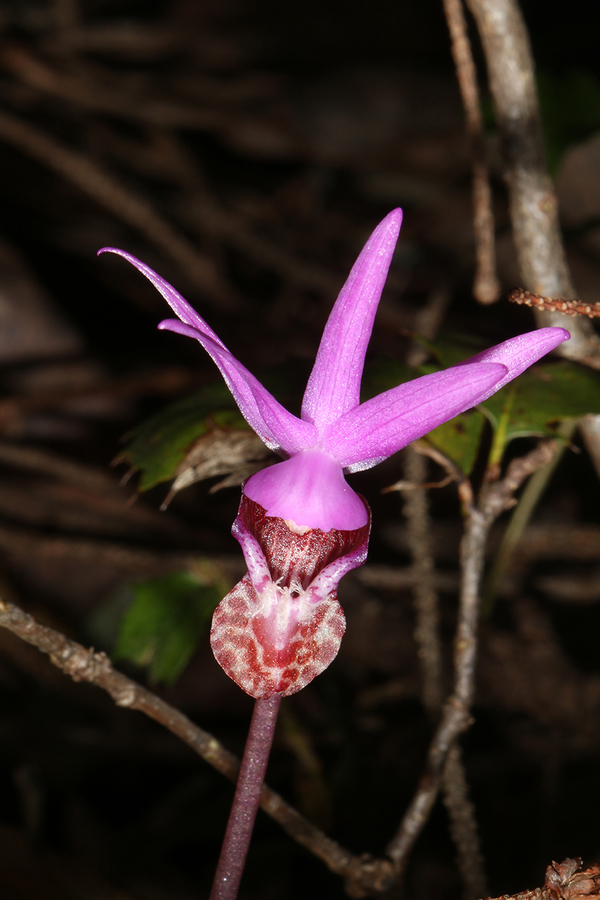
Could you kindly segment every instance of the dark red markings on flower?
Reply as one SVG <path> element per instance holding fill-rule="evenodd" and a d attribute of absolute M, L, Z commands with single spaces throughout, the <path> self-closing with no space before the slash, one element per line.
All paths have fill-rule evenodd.
<path fill-rule="evenodd" d="M 286 591 L 273 586 L 274 595 L 270 600 L 259 597 L 247 574 L 224 599 L 215 611 L 211 631 L 211 644 L 215 657 L 226 673 L 246 692 L 256 698 L 268 697 L 275 693 L 290 695 L 302 689 L 330 664 L 337 654 L 345 629 L 345 617 L 334 591 L 315 605 L 306 604 L 292 611 L 291 622 L 282 641 L 271 623 L 278 618 L 278 607 L 287 603 Z M 271 617 L 260 614 L 264 611 L 271 612 Z"/>
<path fill-rule="evenodd" d="M 319 529 L 311 529 L 302 534 L 292 531 L 281 518 L 267 516 L 264 508 L 244 495 L 239 512 L 243 525 L 257 540 L 263 552 L 273 579 L 286 588 L 295 583 L 299 584 L 306 589 L 320 571 L 336 559 L 352 553 L 368 539 L 370 528 L 370 521 L 361 528 L 351 531 L 332 530 L 325 532 Z"/>
<path fill-rule="evenodd" d="M 211 644 L 215 657 L 223 669 L 242 689 L 255 698 L 264 698 L 276 693 L 290 695 L 302 689 L 328 666 L 336 656 L 345 630 L 345 617 L 337 598 L 336 586 L 343 572 L 364 562 L 369 532 L 369 524 L 356 531 L 323 531 L 316 529 L 299 534 L 289 528 L 285 521 L 274 517 L 267 517 L 263 508 L 244 496 L 236 522 L 236 532 L 251 534 L 259 545 L 271 577 L 261 565 L 253 580 L 248 573 L 224 599 L 214 613 L 211 634 Z M 325 582 L 314 579 L 328 566 L 347 557 L 348 565 L 340 564 Z"/>

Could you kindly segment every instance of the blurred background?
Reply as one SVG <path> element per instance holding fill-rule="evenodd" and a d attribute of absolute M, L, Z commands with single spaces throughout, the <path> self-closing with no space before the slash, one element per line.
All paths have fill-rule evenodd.
<path fill-rule="evenodd" d="M 184 573 L 215 591 L 228 589 L 244 571 L 240 550 L 230 534 L 240 490 L 203 480 L 179 492 L 161 512 L 170 484 L 159 475 L 120 483 L 130 465 L 144 467 L 122 439 L 141 423 L 214 382 L 215 368 L 196 343 L 155 329 L 167 312 L 162 298 L 124 261 L 95 252 L 104 245 L 120 247 L 143 259 L 177 287 L 250 370 L 296 412 L 327 314 L 365 238 L 390 208 L 404 207 L 404 225 L 368 353 L 375 370 L 382 359 L 408 360 L 416 333 L 458 332 L 490 344 L 535 327 L 531 311 L 505 302 L 481 308 L 471 296 L 474 260 L 469 149 L 441 3 L 436 0 L 277 3 L 272 0 L 53 0 L 1 0 L 0 19 L 0 586 L 2 595 L 74 639 L 122 657 L 116 665 L 152 687 L 239 754 L 253 705 L 220 671 L 208 649 L 207 618 L 200 615 L 191 645 L 180 652 L 186 668 L 156 662 L 156 648 L 122 648 L 121 619 L 157 583 L 158 603 Z M 35 649 L 0 630 L 0 894 L 4 900 L 182 900 L 207 896 L 232 794 L 231 786 L 168 732 L 88 685 L 74 684 Z M 585 452 L 566 452 L 482 632 L 474 726 L 463 742 L 492 896 L 535 887 L 550 861 L 569 855 L 599 861 L 600 666 L 598 661 L 600 528 L 598 480 Z M 269 774 L 270 784 L 352 852 L 381 855 L 414 791 L 432 730 L 421 701 L 401 494 L 380 492 L 403 476 L 397 457 L 352 481 L 374 507 L 374 530 L 368 567 L 344 579 L 340 593 L 349 624 L 339 658 L 312 686 L 284 703 Z M 565 3 L 523 2 L 535 56 L 548 154 L 578 296 L 589 303 L 600 299 L 600 7 L 581 0 Z M 341 881 L 260 813 L 242 893 L 247 898 L 344 897 Z M 443 805 L 438 805 L 411 859 L 405 894 L 442 900 L 462 895 Z M 432 492 L 433 533 L 449 686 L 461 523 L 454 487 Z M 499 274 L 504 294 L 519 283 L 484 63 L 476 40 L 493 185 Z"/>

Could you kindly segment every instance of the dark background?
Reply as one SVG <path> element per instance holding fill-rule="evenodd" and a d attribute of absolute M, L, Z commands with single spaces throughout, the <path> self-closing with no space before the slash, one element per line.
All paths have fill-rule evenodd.
<path fill-rule="evenodd" d="M 441 4 L 435 3 L 114 2 L 0 3 L 0 108 L 13 118 L 0 126 L 0 574 L 2 594 L 75 639 L 107 651 L 132 583 L 172 571 L 197 554 L 220 560 L 232 579 L 243 572 L 241 555 L 229 532 L 240 496 L 236 487 L 209 495 L 210 482 L 192 486 L 160 513 L 166 484 L 130 503 L 136 480 L 119 488 L 123 468 L 109 469 L 123 435 L 146 417 L 215 378 L 212 365 L 193 342 L 154 330 L 166 311 L 161 297 L 119 259 L 94 256 L 100 246 L 121 246 L 148 262 L 179 288 L 252 372 L 279 366 L 282 398 L 296 411 L 327 313 L 370 229 L 395 205 L 406 211 L 403 229 L 368 356 L 405 359 L 420 311 L 438 293 L 447 305 L 443 327 L 493 343 L 534 327 L 530 311 L 506 303 L 480 308 L 471 297 L 473 266 L 469 156 Z M 97 688 L 72 683 L 33 649 L 0 632 L 0 894 L 4 899 L 167 900 L 207 896 L 231 797 L 230 786 L 174 737 L 136 713 L 116 708 Z M 493 896 L 536 887 L 551 860 L 573 855 L 599 861 L 600 667 L 598 663 L 598 483 L 585 452 L 568 452 L 523 541 L 517 565 L 483 627 L 474 726 L 462 743 Z M 349 621 L 341 652 L 329 671 L 284 705 L 269 772 L 270 783 L 350 850 L 381 855 L 413 793 L 432 730 L 421 703 L 410 591 L 384 585 L 377 591 L 358 575 L 346 578 L 340 593 Z M 600 11 L 593 3 L 524 3 L 538 69 L 549 155 L 562 207 L 568 253 L 581 298 L 598 300 L 600 257 L 596 221 L 600 211 L 600 64 L 597 51 Z M 258 898 L 343 897 L 343 884 L 260 814 L 241 896 Z M 252 704 L 218 669 L 204 640 L 177 685 L 157 690 L 238 753 L 242 749 Z M 375 511 L 370 565 L 401 573 L 409 563 L 400 495 L 379 493 L 403 475 L 399 457 L 353 480 Z M 407 876 L 406 895 L 434 900 L 461 896 L 461 885 L 443 806 L 438 804 L 416 848 Z M 460 517 L 452 486 L 431 494 L 434 550 L 444 581 L 441 608 L 449 686 Z M 486 113 L 497 228 L 499 273 L 505 292 L 519 283 L 481 53 L 475 44 Z M 171 225 L 176 238 L 153 240 L 144 214 L 133 225 L 124 196 L 93 182 L 97 169 Z M 213 263 L 219 288 L 208 287 L 191 260 L 196 251 Z M 35 129 L 33 151 L 19 133 L 15 120 Z M 36 450 L 42 455 L 15 459 L 5 448 Z M 57 171 L 54 147 L 72 154 Z M 124 662 L 123 669 L 142 681 L 146 674 Z"/>

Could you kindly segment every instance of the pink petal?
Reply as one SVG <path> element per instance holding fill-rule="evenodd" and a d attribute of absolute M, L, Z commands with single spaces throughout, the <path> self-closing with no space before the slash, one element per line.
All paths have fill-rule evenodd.
<path fill-rule="evenodd" d="M 477 402 L 482 402 L 548 353 L 570 338 L 569 332 L 559 327 L 545 327 L 515 337 L 492 347 L 458 364 L 458 367 L 475 363 L 500 363 L 506 366 L 508 371 L 502 380 L 489 389 Z"/>
<path fill-rule="evenodd" d="M 198 340 L 215 362 L 241 411 L 251 427 L 270 449 L 291 454 L 314 444 L 316 439 L 316 428 L 308 422 L 304 422 L 291 414 L 279 403 L 244 366 L 235 359 L 215 333 L 170 284 L 146 265 L 129 254 L 110 248 L 105 248 L 105 252 L 112 252 L 123 257 L 149 279 L 182 320 L 165 320 L 159 324 L 159 328 L 173 331 Z"/>
<path fill-rule="evenodd" d="M 394 251 L 402 220 L 402 211 L 396 208 L 375 229 L 355 263 L 326 323 L 314 366 L 307 385 L 302 408 L 302 418 L 316 424 L 320 430 L 360 404 L 360 385 L 367 346 L 371 335 L 374 319 Z"/>
<path fill-rule="evenodd" d="M 210 338 L 223 348 L 225 346 L 215 333 L 204 320 L 176 290 L 170 284 L 147 265 L 132 255 L 120 249 L 111 247 L 105 247 L 98 251 L 97 256 L 107 252 L 120 256 L 126 260 L 141 272 L 155 287 L 171 307 L 181 321 L 197 329 Z"/>
<path fill-rule="evenodd" d="M 493 387 L 505 379 L 506 366 L 496 363 L 476 363 L 469 365 L 462 365 L 415 379 L 381 394 L 348 413 L 330 427 L 323 436 L 322 445 L 347 471 L 357 471 L 374 466 L 409 443 L 426 434 L 434 428 L 475 405 L 493 392 Z"/>

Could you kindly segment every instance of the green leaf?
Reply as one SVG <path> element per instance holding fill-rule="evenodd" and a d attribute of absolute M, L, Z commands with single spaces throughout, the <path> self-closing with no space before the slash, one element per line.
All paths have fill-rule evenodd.
<path fill-rule="evenodd" d="M 465 475 L 470 475 L 476 463 L 483 429 L 485 424 L 485 417 L 479 410 L 468 413 L 464 413 L 437 427 L 426 436 L 427 442 L 443 453 L 453 461 Z"/>
<path fill-rule="evenodd" d="M 484 422 L 482 412 L 488 418 L 495 432 L 490 462 L 498 462 L 508 442 L 517 437 L 547 435 L 554 436 L 560 423 L 567 419 L 574 419 L 590 413 L 600 413 L 600 373 L 566 360 L 535 365 L 471 412 L 442 425 L 428 434 L 426 439 L 456 463 L 466 475 L 470 473 L 477 458 Z M 419 367 L 418 372 L 392 360 L 378 360 L 367 380 L 370 396 L 412 379 L 419 374 L 426 374 L 458 363 L 482 350 L 481 343 L 462 336 L 444 335 L 434 343 L 423 342 L 441 365 L 429 363 Z"/>
<path fill-rule="evenodd" d="M 419 369 L 408 366 L 394 359 L 387 357 L 379 357 L 367 366 L 362 381 L 361 401 L 369 399 L 398 385 L 413 380 L 422 374 Z"/>
<path fill-rule="evenodd" d="M 128 463 L 133 471 L 141 471 L 138 489 L 143 492 L 162 482 L 172 480 L 180 474 L 178 470 L 195 444 L 218 429 L 251 432 L 250 428 L 240 413 L 226 385 L 221 381 L 205 387 L 200 391 L 164 409 L 132 431 L 126 446 L 114 462 Z M 270 368 L 260 376 L 262 383 L 289 408 L 301 394 L 302 386 L 299 382 L 305 381 L 303 366 L 285 364 Z M 250 453 L 249 460 L 257 459 L 256 453 Z"/>
<path fill-rule="evenodd" d="M 543 72 L 538 73 L 537 82 L 548 163 L 551 174 L 555 175 L 564 152 L 571 145 L 586 139 L 600 129 L 600 83 L 593 73 L 580 70 L 572 70 L 560 75 Z"/>
<path fill-rule="evenodd" d="M 185 399 L 169 406 L 143 423 L 133 431 L 129 442 L 115 462 L 127 462 L 134 471 L 141 470 L 139 490 L 145 491 L 160 483 L 174 478 L 178 467 L 193 443 L 216 426 L 249 430 L 249 427 L 239 412 L 225 384 L 218 383 L 209 386 Z"/>
<path fill-rule="evenodd" d="M 215 569 L 212 581 L 200 580 L 188 571 L 173 573 L 162 577 L 138 583 L 133 586 L 134 599 L 121 622 L 120 631 L 114 651 L 115 658 L 126 658 L 140 666 L 149 667 L 149 677 L 152 682 L 162 681 L 172 685 L 189 661 L 207 627 L 214 610 L 228 589 Z"/>
<path fill-rule="evenodd" d="M 482 405 L 494 428 L 498 428 L 501 422 L 505 420 L 505 444 L 514 438 L 533 435 L 555 435 L 557 427 L 563 420 L 577 418 L 590 413 L 600 413 L 600 373 L 567 360 L 533 366 L 512 383 L 487 400 Z"/>

